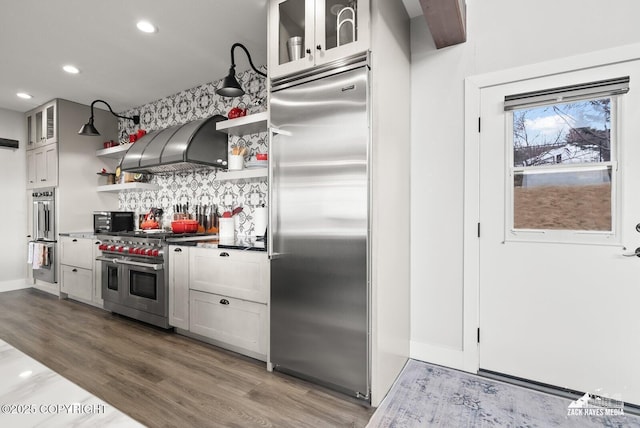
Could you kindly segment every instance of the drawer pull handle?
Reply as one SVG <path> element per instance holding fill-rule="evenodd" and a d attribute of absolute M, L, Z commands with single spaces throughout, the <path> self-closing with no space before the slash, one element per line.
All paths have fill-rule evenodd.
<path fill-rule="evenodd" d="M 176 248 L 175 247 L 174 252 L 182 252 L 182 249 L 180 248 Z"/>
<path fill-rule="evenodd" d="M 77 272 L 77 269 L 75 268 L 71 270 L 73 271 L 71 272 Z"/>
<path fill-rule="evenodd" d="M 77 239 L 74 238 L 72 241 L 73 242 L 77 242 Z"/>
<path fill-rule="evenodd" d="M 230 302 L 226 299 L 221 299 L 219 303 L 225 305 L 229 305 Z"/>
<path fill-rule="evenodd" d="M 223 257 L 228 257 L 230 256 L 229 253 L 225 252 L 223 252 L 218 256 Z"/>
<path fill-rule="evenodd" d="M 95 244 L 97 245 L 101 243 L 101 241 L 96 241 Z"/>

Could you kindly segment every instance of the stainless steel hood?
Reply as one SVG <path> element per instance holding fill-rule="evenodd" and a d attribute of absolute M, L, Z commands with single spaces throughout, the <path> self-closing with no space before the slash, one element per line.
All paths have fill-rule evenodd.
<path fill-rule="evenodd" d="M 216 130 L 216 123 L 227 119 L 223 116 L 215 115 L 208 118 L 197 120 L 180 125 L 173 126 L 147 134 L 130 147 L 122 160 L 121 167 L 122 171 L 156 173 L 191 170 L 208 167 L 227 168 L 228 148 L 228 138 L 226 134 Z"/>

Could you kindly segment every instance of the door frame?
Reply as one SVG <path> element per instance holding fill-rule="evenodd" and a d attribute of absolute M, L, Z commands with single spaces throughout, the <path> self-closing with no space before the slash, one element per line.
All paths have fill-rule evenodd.
<path fill-rule="evenodd" d="M 543 77 L 548 77 L 565 73 L 601 67 L 640 59 L 640 43 L 636 43 L 560 59 L 467 77 L 464 82 L 464 156 L 463 263 L 463 370 L 476 374 L 479 369 L 479 345 L 478 341 L 480 298 L 480 241 L 478 234 L 482 231 L 479 226 L 480 210 L 480 177 L 481 111 L 481 89 Z"/>

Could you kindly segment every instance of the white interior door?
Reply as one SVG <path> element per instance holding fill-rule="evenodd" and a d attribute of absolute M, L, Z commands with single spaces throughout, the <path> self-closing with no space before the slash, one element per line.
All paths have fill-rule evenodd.
<path fill-rule="evenodd" d="M 640 405 L 640 257 L 623 257 L 640 246 L 640 233 L 635 229 L 640 219 L 640 62 L 635 61 L 484 88 L 480 91 L 482 126 L 480 137 L 480 256 L 479 323 L 480 327 L 479 368 L 574 390 L 611 396 Z M 630 91 L 611 101 L 611 159 L 608 165 L 612 168 L 610 187 L 611 218 L 607 220 L 602 200 L 594 201 L 584 195 L 578 197 L 571 209 L 558 207 L 565 199 L 548 179 L 553 169 L 529 176 L 514 169 L 513 114 L 504 110 L 504 96 L 630 75 Z M 528 138 L 533 139 L 533 128 L 549 133 L 550 142 L 566 141 L 566 134 L 552 133 L 552 119 L 530 114 Z M 550 162 L 572 155 L 570 148 L 564 147 L 558 152 L 532 150 L 529 155 Z M 556 211 L 559 226 L 540 221 L 546 211 Z M 528 179 L 531 186 L 537 193 L 522 194 Z M 573 198 L 582 184 L 573 181 Z M 560 114 L 561 118 L 577 127 L 570 117 Z M 586 168 L 576 174 L 593 171 L 599 168 Z M 546 193 L 551 202 L 539 198 Z M 518 189 L 513 185 L 516 174 L 518 182 Z M 535 178 L 542 179 L 535 188 Z"/>

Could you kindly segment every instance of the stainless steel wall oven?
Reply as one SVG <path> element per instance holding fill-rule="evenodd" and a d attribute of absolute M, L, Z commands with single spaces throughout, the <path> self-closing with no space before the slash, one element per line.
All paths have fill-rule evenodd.
<path fill-rule="evenodd" d="M 55 194 L 55 188 L 47 188 L 37 189 L 32 192 L 33 204 L 33 216 L 32 220 L 33 230 L 33 235 L 31 240 L 28 245 L 28 261 L 32 269 L 34 279 L 46 282 L 53 283 L 57 283 L 56 260 L 56 233 Z"/>

